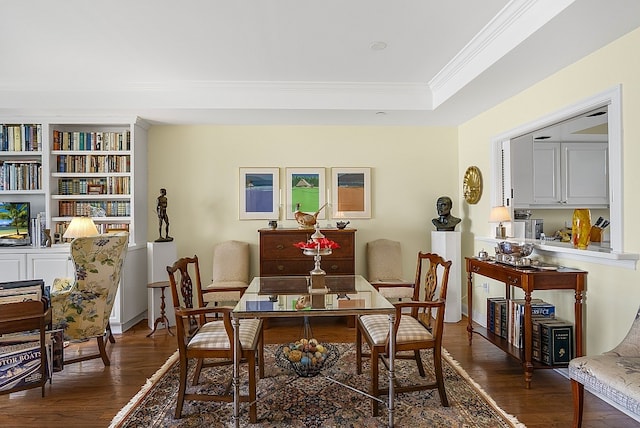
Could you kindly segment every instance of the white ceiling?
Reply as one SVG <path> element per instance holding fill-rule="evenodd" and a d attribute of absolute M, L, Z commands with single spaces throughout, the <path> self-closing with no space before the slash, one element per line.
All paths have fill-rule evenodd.
<path fill-rule="evenodd" d="M 640 2 L 636 0 L 394 0 L 326 0 L 318 3 L 305 0 L 114 0 L 97 2 L 82 0 L 13 0 L 3 2 L 0 36 L 0 115 L 135 115 L 159 123 L 395 125 L 457 125 L 640 26 Z M 385 50 L 371 49 L 376 42 L 385 42 Z"/>

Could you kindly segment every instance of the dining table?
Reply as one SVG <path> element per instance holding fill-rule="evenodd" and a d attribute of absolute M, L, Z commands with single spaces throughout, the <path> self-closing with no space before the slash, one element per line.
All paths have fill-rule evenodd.
<path fill-rule="evenodd" d="M 240 342 L 238 332 L 241 319 L 252 318 L 266 319 L 299 317 L 309 319 L 314 317 L 343 316 L 357 316 L 367 314 L 386 314 L 389 318 L 389 368 L 388 373 L 389 391 L 386 406 L 388 410 L 388 427 L 394 427 L 394 364 L 395 338 L 393 332 L 396 311 L 394 306 L 383 296 L 361 275 L 326 275 L 321 283 L 322 287 L 316 287 L 317 281 L 312 281 L 311 276 L 283 276 L 255 277 L 250 284 L 231 313 L 234 335 L 233 390 L 233 425 L 239 428 L 240 396 L 239 367 L 240 359 Z M 369 393 L 350 387 L 349 388 L 370 397 Z"/>

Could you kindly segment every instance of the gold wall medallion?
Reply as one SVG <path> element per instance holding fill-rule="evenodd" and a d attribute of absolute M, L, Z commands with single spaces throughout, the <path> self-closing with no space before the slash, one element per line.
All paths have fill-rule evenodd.
<path fill-rule="evenodd" d="M 482 176 L 480 170 L 475 166 L 469 166 L 466 171 L 463 180 L 463 194 L 466 201 L 470 204 L 475 204 L 479 201 L 482 194 Z"/>

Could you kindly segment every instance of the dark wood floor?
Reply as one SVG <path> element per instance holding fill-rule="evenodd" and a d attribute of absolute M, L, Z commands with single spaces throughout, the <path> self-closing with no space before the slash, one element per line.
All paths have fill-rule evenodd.
<path fill-rule="evenodd" d="M 176 339 L 162 330 L 153 337 L 145 338 L 149 331 L 145 320 L 122 335 L 116 336 L 117 343 L 108 347 L 113 365 L 105 368 L 99 359 L 66 366 L 62 372 L 56 373 L 52 385 L 47 385 L 45 398 L 41 398 L 39 388 L 12 394 L 0 396 L 0 427 L 107 427 L 114 416 L 176 349 Z M 446 324 L 444 346 L 478 384 L 482 386 L 505 411 L 512 414 L 529 427 L 570 427 L 572 412 L 570 381 L 552 370 L 535 371 L 531 390 L 525 389 L 520 364 L 479 336 L 474 337 L 473 346 L 468 347 L 465 318 L 462 322 Z M 639 423 L 586 392 L 585 413 L 585 427 L 639 427 Z M 316 337 L 322 341 L 346 342 L 355 340 L 354 329 L 347 327 L 343 318 L 328 318 L 313 320 L 313 330 Z M 279 343 L 283 337 L 297 337 L 301 330 L 299 321 L 273 320 L 265 332 L 265 340 L 269 343 Z M 67 356 L 74 352 L 86 352 L 86 345 L 72 345 L 66 350 Z"/>

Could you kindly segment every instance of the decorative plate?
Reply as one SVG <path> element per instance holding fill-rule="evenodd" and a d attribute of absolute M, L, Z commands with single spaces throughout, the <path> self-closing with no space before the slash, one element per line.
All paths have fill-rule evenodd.
<path fill-rule="evenodd" d="M 470 204 L 476 204 L 480 199 L 482 192 L 482 178 L 480 170 L 475 166 L 469 166 L 466 171 L 463 180 L 463 194 L 466 201 Z"/>

